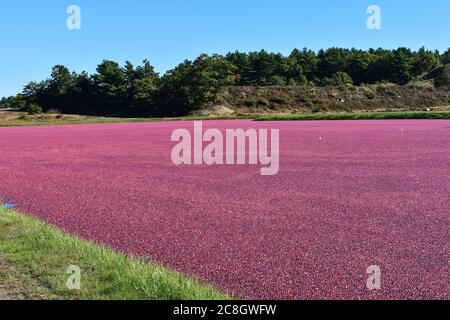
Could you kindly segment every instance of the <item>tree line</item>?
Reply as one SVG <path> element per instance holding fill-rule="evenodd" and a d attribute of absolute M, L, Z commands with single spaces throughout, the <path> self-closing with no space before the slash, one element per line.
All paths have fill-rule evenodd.
<path fill-rule="evenodd" d="M 99 64 L 94 74 L 71 72 L 67 67 L 60 65 L 53 67 L 50 77 L 42 81 L 27 83 L 19 95 L 0 100 L 0 107 L 7 107 L 35 112 L 48 111 L 54 108 L 64 113 L 95 115 L 140 116 L 173 116 L 184 115 L 213 103 L 225 86 L 300 86 L 305 85 L 328 86 L 356 85 L 380 83 L 392 83 L 404 85 L 419 76 L 427 73 L 442 65 L 450 63 L 450 49 L 443 53 L 422 48 L 416 51 L 406 48 L 400 48 L 392 50 L 380 49 L 359 50 L 355 49 L 332 48 L 316 52 L 305 48 L 301 50 L 296 49 L 288 56 L 264 51 L 246 53 L 234 52 L 223 55 L 201 55 L 193 61 L 186 60 L 162 76 L 158 74 L 148 60 L 144 60 L 141 65 L 135 66 L 128 61 L 121 67 L 117 62 L 106 60 Z"/>

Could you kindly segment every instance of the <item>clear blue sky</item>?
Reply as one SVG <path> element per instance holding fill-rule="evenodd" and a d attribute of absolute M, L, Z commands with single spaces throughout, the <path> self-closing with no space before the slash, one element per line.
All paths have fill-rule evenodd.
<path fill-rule="evenodd" d="M 416 49 L 423 45 L 430 49 L 444 50 L 450 47 L 450 0 L 308 0 L 74 0 L 70 1 L 60 0 L 0 0 L 0 97 L 19 92 L 24 84 L 31 80 L 41 80 L 49 76 L 52 65 L 63 64 L 73 70 L 93 72 L 98 62 L 104 59 L 111 59 L 123 63 L 126 59 L 138 64 L 143 58 L 148 58 L 159 72 L 163 73 L 187 58 L 191 59 L 202 53 L 224 53 L 235 50 L 248 51 L 263 49 L 287 54 L 294 48 L 308 47 L 316 50 L 333 46 L 362 48 L 377 47 L 391 48 L 404 46 Z M 382 12 L 382 31 L 371 31 L 366 28 L 366 8 L 372 4 L 380 5 Z M 82 13 L 82 30 L 71 31 L 66 28 L 66 8 L 72 4 L 80 6 Z"/>

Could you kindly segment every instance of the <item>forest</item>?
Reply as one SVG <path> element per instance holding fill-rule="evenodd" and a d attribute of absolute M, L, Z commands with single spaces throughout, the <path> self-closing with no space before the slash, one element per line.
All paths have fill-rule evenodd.
<path fill-rule="evenodd" d="M 10 97 L 5 97 L 0 100 L 0 108 L 10 108 L 27 111 L 31 114 L 55 110 L 62 113 L 75 114 L 117 116 L 182 116 L 210 105 L 214 103 L 223 88 L 231 86 L 356 86 L 379 83 L 391 83 L 404 86 L 417 78 L 433 72 L 437 68 L 450 62 L 450 49 L 442 53 L 422 48 L 416 51 L 407 48 L 362 50 L 356 49 L 332 48 L 316 52 L 305 48 L 301 50 L 295 49 L 288 56 L 263 50 L 249 53 L 233 52 L 223 55 L 211 55 L 203 54 L 194 60 L 187 60 L 160 76 L 148 60 L 144 60 L 141 65 L 135 66 L 128 61 L 122 66 L 117 62 L 105 60 L 100 63 L 92 75 L 86 72 L 76 73 L 61 65 L 53 66 L 49 78 L 39 81 L 32 81 L 24 86 L 22 92 Z"/>

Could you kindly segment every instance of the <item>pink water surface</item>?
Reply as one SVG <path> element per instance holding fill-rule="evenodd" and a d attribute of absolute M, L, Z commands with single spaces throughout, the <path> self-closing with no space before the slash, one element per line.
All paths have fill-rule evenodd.
<path fill-rule="evenodd" d="M 173 122 L 0 128 L 0 198 L 14 203 L 22 211 L 43 219 L 67 231 L 108 245 L 114 249 L 146 257 L 189 275 L 193 275 L 241 298 L 284 299 L 449 299 L 450 206 L 450 121 L 415 121 L 266 122 L 234 121 L 203 122 L 206 128 L 280 128 L 281 161 L 279 175 L 260 176 L 260 166 L 174 166 L 171 161 L 171 132 L 178 128 L 192 128 L 192 122 Z M 382 268 L 382 290 L 370 291 L 366 288 L 366 270 L 372 264 Z"/>

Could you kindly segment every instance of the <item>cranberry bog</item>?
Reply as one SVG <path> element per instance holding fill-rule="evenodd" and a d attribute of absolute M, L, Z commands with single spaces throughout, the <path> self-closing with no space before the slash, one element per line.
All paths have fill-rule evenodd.
<path fill-rule="evenodd" d="M 0 197 L 5 205 L 49 223 L 71 234 L 106 245 L 114 250 L 145 258 L 208 283 L 238 298 L 253 299 L 449 299 L 450 161 L 450 120 L 410 120 L 286 122 L 205 121 L 202 126 L 221 130 L 237 128 L 280 129 L 280 167 L 277 175 L 261 176 L 258 166 L 243 165 L 217 166 L 176 166 L 171 161 L 171 133 L 178 128 L 192 129 L 192 121 L 146 123 L 98 124 L 0 128 Z M 367 268 L 378 265 L 383 273 L 381 290 L 367 290 Z"/>

